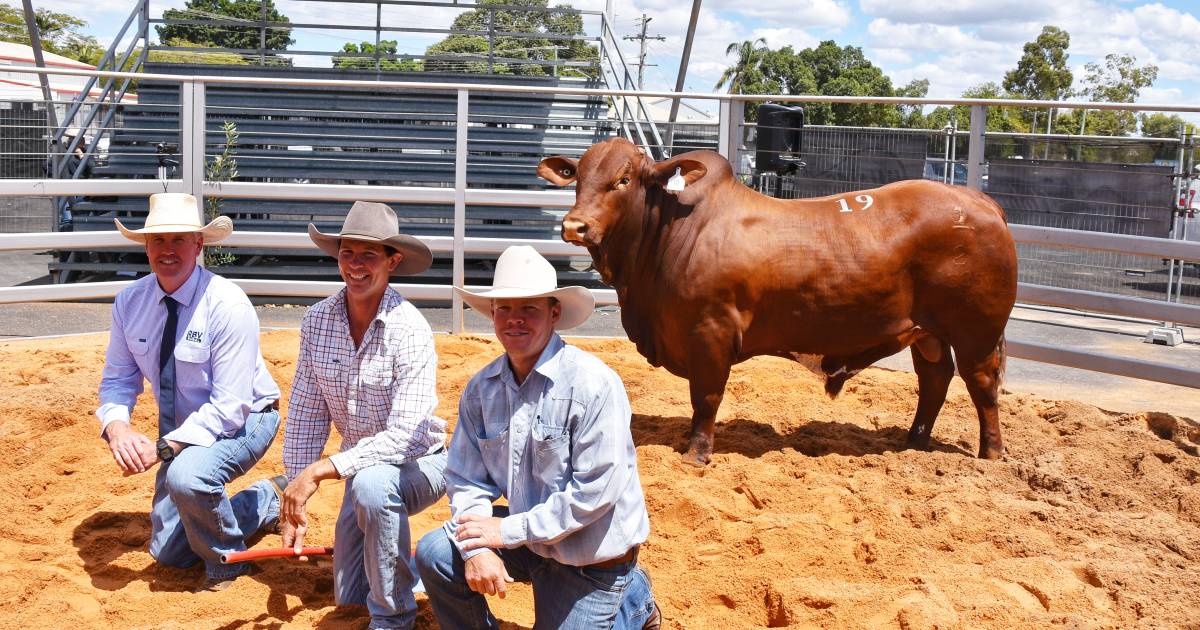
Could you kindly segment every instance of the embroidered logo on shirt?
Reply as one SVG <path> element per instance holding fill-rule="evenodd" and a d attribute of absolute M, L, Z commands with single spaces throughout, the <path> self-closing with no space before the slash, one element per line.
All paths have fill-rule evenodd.
<path fill-rule="evenodd" d="M 187 330 L 185 338 L 188 342 L 202 343 L 202 336 L 201 332 L 192 330 Z"/>

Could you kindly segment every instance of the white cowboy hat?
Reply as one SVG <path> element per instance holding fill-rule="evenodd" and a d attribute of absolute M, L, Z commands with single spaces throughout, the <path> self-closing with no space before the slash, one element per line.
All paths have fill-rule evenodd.
<path fill-rule="evenodd" d="M 114 219 L 116 226 L 123 236 L 138 243 L 144 243 L 149 234 L 199 232 L 203 235 L 205 243 L 215 243 L 228 237 L 233 231 L 232 219 L 221 215 L 204 226 L 200 225 L 200 210 L 196 196 L 184 193 L 159 193 L 149 196 L 149 211 L 142 229 L 132 230 L 125 227 L 118 219 Z"/>
<path fill-rule="evenodd" d="M 561 305 L 561 316 L 554 326 L 556 330 L 570 329 L 581 324 L 593 313 L 595 305 L 594 297 L 586 288 L 578 286 L 557 288 L 557 277 L 553 266 L 531 246 L 510 246 L 500 256 L 496 265 L 493 285 L 490 290 L 474 292 L 455 287 L 455 291 L 474 309 L 490 317 L 493 299 L 555 297 Z"/>
<path fill-rule="evenodd" d="M 323 251 L 332 257 L 337 258 L 341 239 L 347 239 L 379 244 L 392 247 L 403 255 L 403 259 L 390 275 L 416 275 L 428 269 L 432 263 L 432 253 L 420 239 L 399 233 L 397 215 L 388 205 L 380 203 L 356 201 L 345 218 L 340 234 L 328 234 L 320 232 L 313 223 L 308 225 L 308 233 L 312 241 Z"/>

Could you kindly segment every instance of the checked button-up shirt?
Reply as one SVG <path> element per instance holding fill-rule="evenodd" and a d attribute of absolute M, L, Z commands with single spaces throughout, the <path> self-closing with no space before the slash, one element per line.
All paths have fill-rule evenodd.
<path fill-rule="evenodd" d="M 437 359 L 430 327 L 418 310 L 389 286 L 358 349 L 350 335 L 344 289 L 310 308 L 302 320 L 299 357 L 288 409 L 283 456 L 286 474 L 291 479 L 320 457 L 333 425 L 343 437 L 340 452 L 329 457 L 341 477 L 346 478 L 369 466 L 380 464 L 401 464 L 441 449 L 446 439 L 446 423 L 433 414 L 437 404 L 435 381 Z"/>

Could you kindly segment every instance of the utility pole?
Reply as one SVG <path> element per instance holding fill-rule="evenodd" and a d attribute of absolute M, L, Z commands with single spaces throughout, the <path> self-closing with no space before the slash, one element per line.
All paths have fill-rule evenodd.
<path fill-rule="evenodd" d="M 639 91 L 643 89 L 644 81 L 644 68 L 648 65 L 658 65 L 656 64 L 646 64 L 646 40 L 652 40 L 665 41 L 665 37 L 660 35 L 650 36 L 647 35 L 647 29 L 648 23 L 653 19 L 642 13 L 640 34 L 635 36 L 626 36 L 622 39 L 631 40 L 640 40 L 640 51 L 638 59 L 638 77 L 637 88 Z"/>

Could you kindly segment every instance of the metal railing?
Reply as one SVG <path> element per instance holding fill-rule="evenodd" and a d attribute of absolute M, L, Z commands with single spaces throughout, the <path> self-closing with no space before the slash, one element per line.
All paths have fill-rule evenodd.
<path fill-rule="evenodd" d="M 654 93 L 577 88 L 439 83 L 374 82 L 369 85 L 375 90 L 453 90 L 457 95 L 454 186 L 450 188 L 298 184 L 204 181 L 205 87 L 208 83 L 364 87 L 362 82 L 328 80 L 152 75 L 155 80 L 178 82 L 181 90 L 181 178 L 166 180 L 66 180 L 20 179 L 0 180 L 0 196 L 105 194 L 110 195 L 146 195 L 157 192 L 188 192 L 200 197 L 229 197 L 259 199 L 375 200 L 396 203 L 450 203 L 454 205 L 454 236 L 425 239 L 434 251 L 453 254 L 453 286 L 463 286 L 464 253 L 496 253 L 515 240 L 466 238 L 464 228 L 466 204 L 503 207 L 570 207 L 575 199 L 572 192 L 468 188 L 467 139 L 470 132 L 469 99 L 471 91 L 563 93 L 585 95 L 633 97 L 672 96 L 719 101 L 722 114 L 722 155 L 737 159 L 732 130 L 745 100 L 959 104 L 972 106 L 974 124 L 968 153 L 968 185 L 979 189 L 983 149 L 983 112 L 988 105 L 1200 111 L 1200 107 L 1088 103 L 1065 103 L 947 99 L 764 96 Z M 1019 287 L 1020 300 L 1200 326 L 1200 307 L 1140 298 L 1120 298 L 1107 294 L 1025 284 Z M 1200 388 L 1200 372 L 1171 365 L 1010 340 L 1011 356 Z M 1200 243 L 1157 238 L 1092 233 L 1027 226 L 1011 226 L 1018 242 L 1121 252 L 1200 262 Z M 115 232 L 0 235 L 0 250 L 66 249 L 129 246 Z M 112 297 L 125 283 L 101 283 L 82 285 L 0 288 L 0 303 L 10 302 Z M 299 283 L 276 280 L 241 281 L 249 294 L 315 296 L 327 294 L 336 284 Z M 241 232 L 228 242 L 229 247 L 272 247 L 305 250 L 314 249 L 305 235 Z M 453 299 L 452 332 L 463 330 L 462 307 L 448 286 L 402 285 L 402 291 L 416 299 Z M 528 241 L 547 256 L 586 256 L 585 250 L 559 241 Z M 151 76 L 69 70 L 18 69 L 13 71 L 143 78 Z M 596 291 L 598 304 L 616 304 L 615 292 Z"/>
<path fill-rule="evenodd" d="M 625 91 L 635 91 L 633 96 L 614 96 L 614 107 L 623 135 L 629 140 L 649 149 L 654 159 L 661 159 L 670 154 L 670 148 L 666 147 L 657 125 L 650 113 L 642 97 L 636 91 L 638 87 L 633 73 L 628 66 L 607 20 L 607 16 L 603 16 L 600 41 L 602 49 L 602 59 L 601 70 L 609 87 Z"/>
<path fill-rule="evenodd" d="M 207 47 L 201 48 L 156 44 L 149 47 L 150 51 L 196 55 L 226 53 L 258 65 L 292 65 L 296 60 L 312 59 L 322 62 L 331 57 L 337 66 L 381 72 L 390 69 L 413 69 L 404 62 L 425 64 L 424 70 L 491 74 L 504 66 L 536 66 L 550 69 L 551 74 L 557 74 L 560 68 L 595 69 L 597 61 L 557 59 L 558 45 L 523 47 L 508 50 L 498 47 L 498 40 L 540 42 L 599 42 L 599 36 L 541 31 L 513 31 L 499 28 L 496 17 L 498 13 L 558 15 L 574 15 L 580 18 L 602 16 L 600 11 L 575 9 L 570 7 L 546 7 L 458 2 L 450 3 L 419 0 L 303 0 L 307 2 L 331 4 L 331 12 L 344 15 L 347 5 L 374 6 L 374 23 L 314 22 L 272 21 L 268 19 L 266 2 L 260 2 L 261 11 L 257 19 L 244 19 L 204 13 L 192 19 L 174 17 L 151 18 L 149 24 L 184 27 L 192 26 L 240 32 L 250 36 L 256 35 L 257 47 Z M 483 11 L 487 16 L 483 29 L 429 28 L 401 24 L 391 25 L 384 23 L 383 7 L 413 7 L 430 10 Z M 434 55 L 384 51 L 384 37 L 389 34 L 433 35 L 477 37 L 486 39 L 487 52 L 477 52 Z M 267 41 L 280 32 L 286 35 L 295 29 L 363 33 L 373 37 L 370 51 L 292 49 L 271 47 Z M 506 53 L 535 53 L 522 56 L 506 56 Z M 140 0 L 142 6 L 149 7 L 149 0 Z"/>

